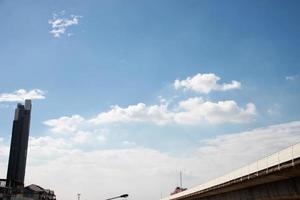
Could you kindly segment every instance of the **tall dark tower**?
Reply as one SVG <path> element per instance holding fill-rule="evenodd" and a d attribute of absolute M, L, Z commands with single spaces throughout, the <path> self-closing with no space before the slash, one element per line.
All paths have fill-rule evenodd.
<path fill-rule="evenodd" d="M 24 182 L 26 163 L 27 153 L 29 134 L 30 125 L 31 111 L 31 100 L 25 100 L 25 105 L 18 104 L 15 111 L 15 115 L 13 123 L 11 142 L 10 149 L 9 161 L 7 175 L 7 179 L 6 186 L 15 188 L 24 186 Z"/>

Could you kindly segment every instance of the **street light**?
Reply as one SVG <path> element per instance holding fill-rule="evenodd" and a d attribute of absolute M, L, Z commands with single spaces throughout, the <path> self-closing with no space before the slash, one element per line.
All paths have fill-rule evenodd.
<path fill-rule="evenodd" d="M 110 200 L 120 198 L 126 198 L 130 195 L 126 194 L 122 194 L 122 195 L 110 198 L 109 198 L 105 200 Z"/>

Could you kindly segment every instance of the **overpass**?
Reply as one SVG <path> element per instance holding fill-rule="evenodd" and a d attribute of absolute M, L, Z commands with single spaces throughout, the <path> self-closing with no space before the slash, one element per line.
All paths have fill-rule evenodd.
<path fill-rule="evenodd" d="M 167 197 L 160 200 L 291 200 L 300 199 L 300 143 L 297 144 L 289 147 L 276 153 L 259 160 L 248 165 L 205 183 L 195 187 Z"/>

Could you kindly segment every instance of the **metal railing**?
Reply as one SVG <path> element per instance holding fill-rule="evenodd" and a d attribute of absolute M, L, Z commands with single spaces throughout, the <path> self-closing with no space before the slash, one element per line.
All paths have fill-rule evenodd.
<path fill-rule="evenodd" d="M 187 190 L 171 196 L 161 199 L 162 200 L 168 200 L 177 198 L 183 196 L 187 195 L 216 186 L 230 181 L 254 174 L 256 173 L 258 176 L 258 172 L 262 170 L 267 170 L 267 172 L 269 168 L 276 167 L 280 170 L 281 164 L 282 164 L 286 162 L 291 161 L 293 166 L 294 164 L 294 160 L 298 158 L 300 158 L 300 143 L 298 143 L 271 155 L 250 164 L 217 178 L 212 180 L 208 182 Z"/>

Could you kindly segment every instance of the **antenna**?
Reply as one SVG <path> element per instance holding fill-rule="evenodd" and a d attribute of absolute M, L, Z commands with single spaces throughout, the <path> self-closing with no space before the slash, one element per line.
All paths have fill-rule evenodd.
<path fill-rule="evenodd" d="M 182 188 L 182 172 L 180 170 L 180 188 Z"/>

